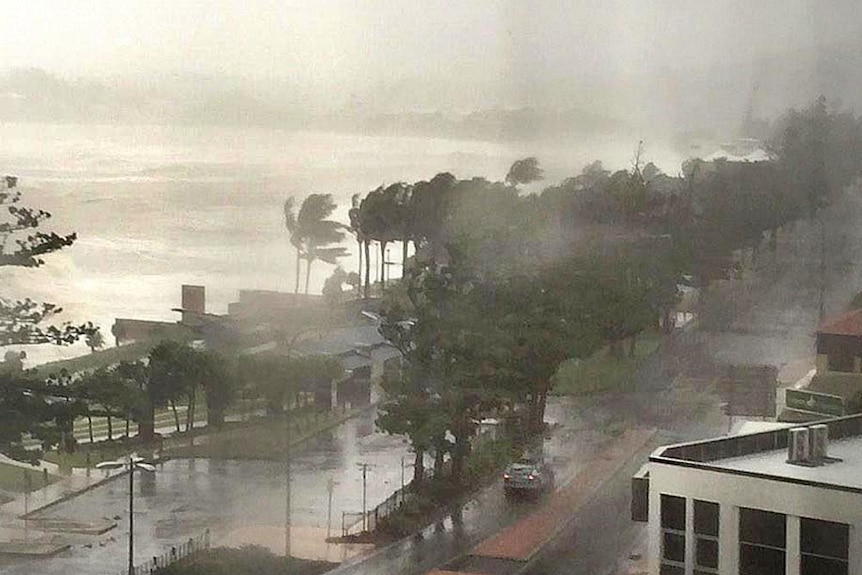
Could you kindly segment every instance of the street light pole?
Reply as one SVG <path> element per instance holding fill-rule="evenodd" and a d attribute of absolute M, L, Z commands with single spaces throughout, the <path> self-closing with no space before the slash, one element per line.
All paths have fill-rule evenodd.
<path fill-rule="evenodd" d="M 129 522 L 128 565 L 128 575 L 134 575 L 134 502 L 134 473 L 135 467 L 132 459 L 130 456 L 129 463 Z"/>
<path fill-rule="evenodd" d="M 363 531 L 367 531 L 367 485 L 367 470 L 370 464 L 366 463 L 361 463 L 360 466 L 362 470 L 362 502 L 363 524 Z"/>
<path fill-rule="evenodd" d="M 95 466 L 99 469 L 116 469 L 128 467 L 129 473 L 129 530 L 128 553 L 128 575 L 134 575 L 134 471 L 141 470 L 152 472 L 156 470 L 155 466 L 147 463 L 141 458 L 130 456 L 127 462 L 118 460 L 101 462 Z"/>

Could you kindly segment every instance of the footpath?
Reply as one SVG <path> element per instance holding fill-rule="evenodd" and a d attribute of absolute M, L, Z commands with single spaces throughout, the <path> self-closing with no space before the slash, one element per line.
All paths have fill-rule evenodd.
<path fill-rule="evenodd" d="M 87 534 L 97 535 L 113 529 L 116 525 L 113 521 L 85 522 L 62 518 L 43 519 L 32 517 L 36 513 L 97 487 L 126 473 L 122 470 L 95 470 L 75 468 L 72 473 L 42 488 L 21 494 L 14 499 L 0 506 L 0 555 L 40 557 L 50 556 L 67 549 L 69 545 L 61 533 Z M 56 471 L 54 463 L 42 462 L 41 468 L 50 471 Z M 34 468 L 21 463 L 21 467 Z"/>

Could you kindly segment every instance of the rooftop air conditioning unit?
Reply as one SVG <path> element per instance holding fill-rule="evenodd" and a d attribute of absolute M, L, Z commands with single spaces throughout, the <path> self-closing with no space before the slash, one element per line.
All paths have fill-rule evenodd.
<path fill-rule="evenodd" d="M 801 464 L 808 463 L 810 456 L 809 429 L 804 427 L 790 429 L 789 433 L 788 450 L 788 463 Z"/>
<path fill-rule="evenodd" d="M 828 426 L 824 424 L 810 425 L 810 457 L 813 462 L 818 463 L 824 462 L 828 456 Z"/>

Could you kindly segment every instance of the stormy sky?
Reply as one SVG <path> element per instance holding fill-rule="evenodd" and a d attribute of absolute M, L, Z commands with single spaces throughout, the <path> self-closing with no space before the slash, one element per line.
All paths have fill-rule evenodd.
<path fill-rule="evenodd" d="M 0 70 L 18 67 L 36 67 L 64 76 L 147 82 L 170 74 L 214 76 L 266 95 L 289 91 L 307 104 L 376 106 L 381 109 L 470 109 L 499 106 L 597 107 L 601 112 L 617 112 L 633 103 L 613 92 L 630 91 L 639 99 L 657 97 L 672 102 L 680 91 L 708 92 L 729 83 L 749 101 L 759 89 L 767 112 L 774 94 L 787 94 L 786 85 L 802 80 L 814 84 L 796 99 L 830 90 L 831 75 L 812 72 L 826 54 L 841 53 L 856 58 L 861 49 L 857 34 L 862 20 L 855 1 L 789 0 L 582 0 L 554 1 L 488 0 L 461 2 L 446 0 L 291 0 L 117 0 L 110 2 L 79 2 L 36 0 L 6 0 L 0 4 Z M 838 89 L 837 99 L 856 92 L 856 84 Z M 648 78 L 662 79 L 658 94 Z"/>

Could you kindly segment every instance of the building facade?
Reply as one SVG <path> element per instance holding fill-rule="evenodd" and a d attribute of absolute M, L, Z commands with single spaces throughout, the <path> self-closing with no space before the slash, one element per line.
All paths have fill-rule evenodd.
<path fill-rule="evenodd" d="M 842 575 L 862 573 L 862 416 L 851 416 L 820 422 L 821 438 L 829 435 L 828 448 L 815 455 L 813 424 L 799 432 L 783 429 L 664 447 L 653 453 L 647 465 L 633 481 L 633 519 L 648 521 L 649 547 L 649 573 L 660 575 Z M 805 454 L 801 453 L 800 435 L 805 435 Z M 799 456 L 794 459 L 791 449 Z"/>

